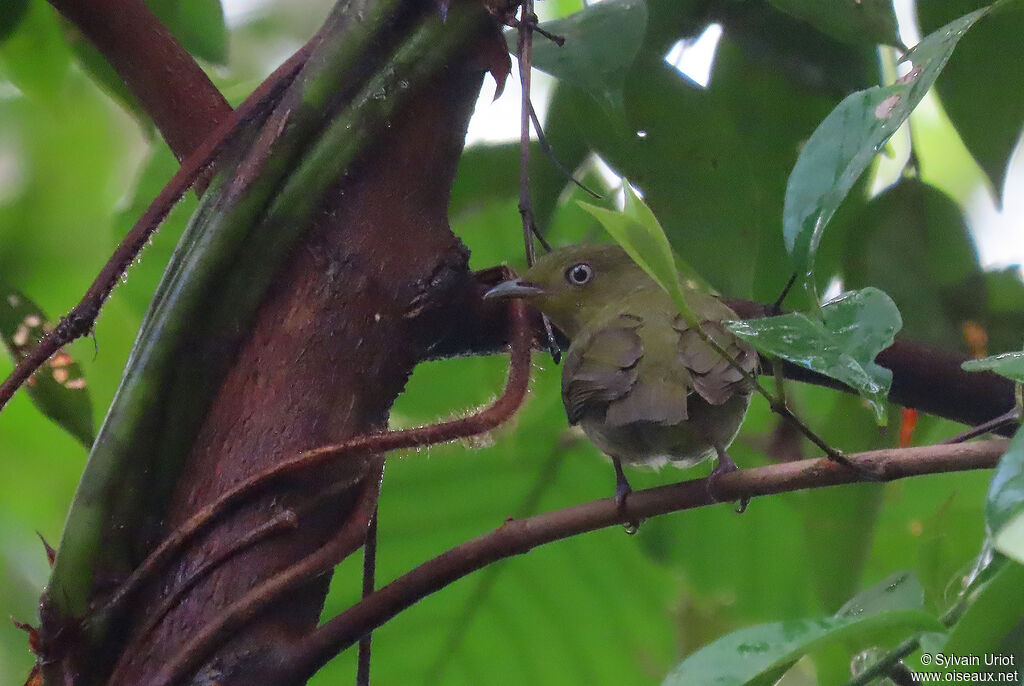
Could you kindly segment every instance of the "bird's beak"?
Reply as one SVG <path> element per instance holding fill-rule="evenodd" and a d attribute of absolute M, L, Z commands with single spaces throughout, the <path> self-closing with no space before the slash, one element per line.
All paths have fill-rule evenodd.
<path fill-rule="evenodd" d="M 485 299 L 507 299 L 520 297 L 524 298 L 533 297 L 543 294 L 544 292 L 541 288 L 521 278 L 501 282 L 486 292 L 483 297 Z"/>

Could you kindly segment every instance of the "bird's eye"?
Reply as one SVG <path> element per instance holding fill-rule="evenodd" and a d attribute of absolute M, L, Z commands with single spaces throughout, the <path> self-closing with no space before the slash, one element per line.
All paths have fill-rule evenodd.
<path fill-rule="evenodd" d="M 577 286 L 581 286 L 589 282 L 593 275 L 593 269 L 587 263 L 579 263 L 572 266 L 567 270 L 565 275 L 568 282 Z"/>

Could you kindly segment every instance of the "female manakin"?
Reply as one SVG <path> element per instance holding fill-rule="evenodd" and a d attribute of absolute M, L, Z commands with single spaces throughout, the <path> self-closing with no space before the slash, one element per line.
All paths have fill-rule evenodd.
<path fill-rule="evenodd" d="M 612 459 L 616 475 L 616 499 L 621 507 L 631 489 L 622 469 L 622 464 L 660 467 L 668 463 L 685 468 L 714 455 L 718 460 L 709 482 L 711 486 L 719 475 L 737 468 L 725 451 L 738 431 L 748 408 L 752 387 L 740 369 L 753 374 L 759 361 L 755 350 L 720 324 L 738 315 L 713 295 L 689 288 L 684 297 L 701 321 L 703 330 L 738 363 L 738 369 L 713 348 L 684 319 L 670 297 L 618 245 L 580 244 L 559 249 L 542 256 L 522 277 L 500 283 L 485 294 L 485 298 L 526 298 L 571 340 L 562 375 L 562 398 L 570 424 L 579 424 L 592 442 Z"/>

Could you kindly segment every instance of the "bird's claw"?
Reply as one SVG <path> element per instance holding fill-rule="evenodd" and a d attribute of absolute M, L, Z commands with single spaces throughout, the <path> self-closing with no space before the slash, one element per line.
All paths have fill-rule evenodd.
<path fill-rule="evenodd" d="M 738 470 L 739 468 L 723 449 L 716 447 L 716 451 L 718 455 L 718 460 L 716 465 L 709 475 L 706 482 L 707 495 L 712 502 L 721 502 L 717 492 L 717 482 L 721 476 Z M 739 505 L 735 511 L 741 515 L 746 509 L 750 501 L 750 497 L 745 497 L 740 500 Z"/>
<path fill-rule="evenodd" d="M 638 532 L 640 523 L 637 519 L 630 518 L 626 510 L 626 499 L 629 494 L 632 493 L 632 489 L 621 468 L 621 463 L 617 458 L 613 458 L 613 462 L 616 474 L 616 490 L 614 498 L 617 508 L 624 521 L 624 526 L 627 534 L 632 535 Z"/>

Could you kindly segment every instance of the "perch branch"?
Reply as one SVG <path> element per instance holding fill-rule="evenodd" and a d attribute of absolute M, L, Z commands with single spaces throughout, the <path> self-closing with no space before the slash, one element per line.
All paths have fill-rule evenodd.
<path fill-rule="evenodd" d="M 632 493 L 623 510 L 611 497 L 520 520 L 509 520 L 496 530 L 462 544 L 410 571 L 313 631 L 308 638 L 296 645 L 289 660 L 291 678 L 306 678 L 362 636 L 421 599 L 460 578 L 495 561 L 527 552 L 540 545 L 627 521 L 713 504 L 704 478 Z M 1008 443 L 1003 439 L 971 443 L 873 451 L 848 456 L 854 463 L 887 481 L 927 474 L 993 468 Z M 819 488 L 862 481 L 861 475 L 823 458 L 741 470 L 721 476 L 715 484 L 719 500 L 730 501 L 811 488 Z"/>

